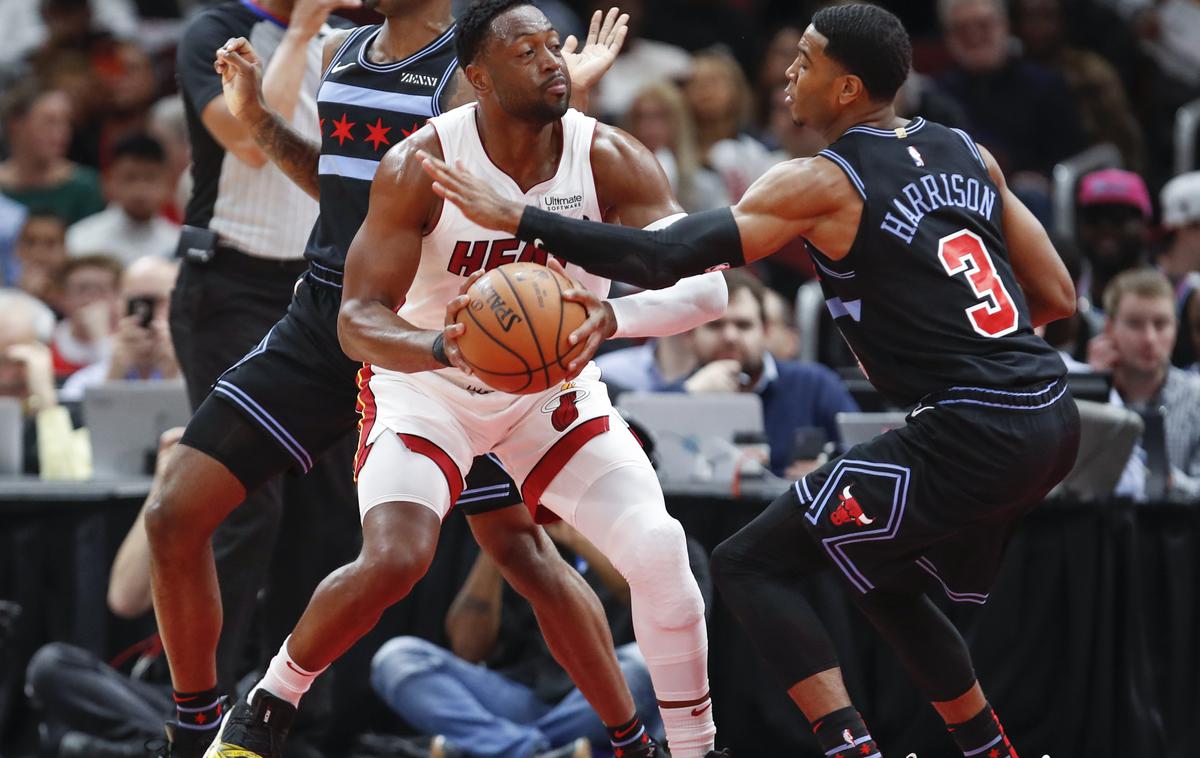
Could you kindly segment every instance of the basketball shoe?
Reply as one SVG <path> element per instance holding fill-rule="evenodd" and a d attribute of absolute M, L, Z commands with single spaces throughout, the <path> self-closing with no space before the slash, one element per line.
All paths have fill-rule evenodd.
<path fill-rule="evenodd" d="M 652 741 L 647 744 L 638 745 L 632 748 L 624 749 L 614 754 L 614 758 L 672 758 L 668 747 Z M 705 758 L 732 758 L 732 754 L 726 749 L 709 751 Z"/>
<path fill-rule="evenodd" d="M 258 689 L 250 702 L 239 702 L 227 713 L 213 742 L 204 754 L 202 758 L 281 758 L 288 731 L 295 717 L 296 709 L 289 703 L 270 694 L 266 690 Z"/>

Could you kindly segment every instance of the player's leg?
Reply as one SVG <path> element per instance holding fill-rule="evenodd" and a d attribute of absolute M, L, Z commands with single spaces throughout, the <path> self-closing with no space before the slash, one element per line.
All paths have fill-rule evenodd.
<path fill-rule="evenodd" d="M 607 419 L 613 428 L 586 441 L 555 475 L 539 500 L 569 522 L 610 559 L 629 584 L 634 629 L 653 681 L 672 754 L 678 758 L 701 758 L 713 748 L 715 733 L 707 675 L 708 646 L 703 599 L 689 566 L 684 533 L 679 523 L 668 514 L 656 474 L 633 437 L 618 419 Z M 536 478 L 536 469 L 525 481 Z"/>
<path fill-rule="evenodd" d="M 601 605 L 593 590 L 575 570 L 564 561 L 551 540 L 534 521 L 519 498 L 515 504 L 482 512 L 468 512 L 468 521 L 478 543 L 495 561 L 506 581 L 530 603 L 551 653 L 568 674 L 614 738 L 622 741 L 639 730 L 639 715 L 615 654 L 611 633 Z M 471 507 L 464 492 L 463 509 Z"/>
<path fill-rule="evenodd" d="M 427 570 L 435 552 L 441 521 L 451 504 L 450 473 L 427 455 L 410 450 L 397 435 L 385 429 L 375 441 L 358 472 L 358 488 L 364 543 L 357 559 L 332 573 L 321 582 L 296 626 L 269 665 L 264 677 L 226 717 L 216 740 L 205 756 L 212 758 L 250 753 L 266 758 L 281 758 L 287 732 L 300 700 L 321 673 L 376 624 L 383 611 L 407 595 Z"/>
<path fill-rule="evenodd" d="M 855 596 L 855 602 L 896 653 L 907 671 L 944 720 L 953 738 L 965 755 L 986 755 L 992 758 L 1016 758 L 1016 753 L 977 681 L 967 645 L 956 628 L 926 595 L 879 591 Z"/>
<path fill-rule="evenodd" d="M 812 539 L 803 524 L 804 510 L 791 488 L 745 527 L 716 547 L 712 557 L 713 576 L 723 600 L 737 618 L 759 652 L 788 689 L 788 693 L 813 726 L 816 739 L 826 751 L 850 744 L 856 746 L 858 756 L 865 745 L 868 755 L 877 752 L 866 727 L 846 692 L 835 648 L 817 614 L 796 584 L 797 578 L 829 568 L 829 561 Z"/>

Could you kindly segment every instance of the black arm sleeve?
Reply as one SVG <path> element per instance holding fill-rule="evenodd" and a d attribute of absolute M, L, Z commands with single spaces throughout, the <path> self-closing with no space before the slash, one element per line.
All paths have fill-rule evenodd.
<path fill-rule="evenodd" d="M 740 236 L 730 208 L 723 208 L 690 215 L 667 227 L 653 232 L 610 224 L 571 219 L 530 206 L 523 213 L 517 234 L 519 238 L 551 251 L 556 257 L 575 263 L 591 273 L 649 289 L 658 289 L 670 286 L 682 278 L 721 268 L 741 266 L 745 263 Z"/>

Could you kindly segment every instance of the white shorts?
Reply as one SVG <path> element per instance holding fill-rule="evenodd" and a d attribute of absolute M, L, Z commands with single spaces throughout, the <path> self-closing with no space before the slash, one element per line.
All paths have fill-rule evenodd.
<path fill-rule="evenodd" d="M 475 457 L 492 451 L 520 488 L 523 499 L 539 523 L 556 520 L 556 516 L 539 505 L 542 493 L 561 472 L 569 472 L 573 490 L 581 493 L 602 474 L 630 463 L 649 464 L 640 444 L 612 406 L 598 367 L 591 362 L 577 378 L 538 394 L 519 395 L 497 392 L 482 393 L 449 371 L 408 374 L 365 368 L 361 377 L 359 406 L 362 419 L 355 471 L 360 471 L 374 444 L 383 434 L 396 434 L 407 450 L 431 458 L 446 478 L 449 496 L 439 514 L 443 518 L 463 488 L 463 479 Z M 619 436 L 617 446 L 607 445 L 603 456 L 587 455 L 571 461 L 586 442 L 610 430 Z M 429 505 L 429 488 L 405 483 L 400 475 L 386 488 L 402 501 L 407 487 Z"/>

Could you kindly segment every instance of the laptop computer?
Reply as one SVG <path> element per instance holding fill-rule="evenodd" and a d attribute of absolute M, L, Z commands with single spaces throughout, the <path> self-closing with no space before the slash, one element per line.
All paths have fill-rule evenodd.
<path fill-rule="evenodd" d="M 20 475 L 23 471 L 24 422 L 21 403 L 17 398 L 3 397 L 0 401 L 0 475 Z"/>
<path fill-rule="evenodd" d="M 838 412 L 835 418 L 838 429 L 842 449 L 871 440 L 886 431 L 904 426 L 907 413 L 900 411 L 888 411 L 884 412 Z"/>
<path fill-rule="evenodd" d="M 115 381 L 87 388 L 83 402 L 83 418 L 91 440 L 93 459 L 93 474 L 95 478 L 125 478 L 151 474 L 160 434 L 168 428 L 186 425 L 192 414 L 184 384 L 180 381 Z"/>

